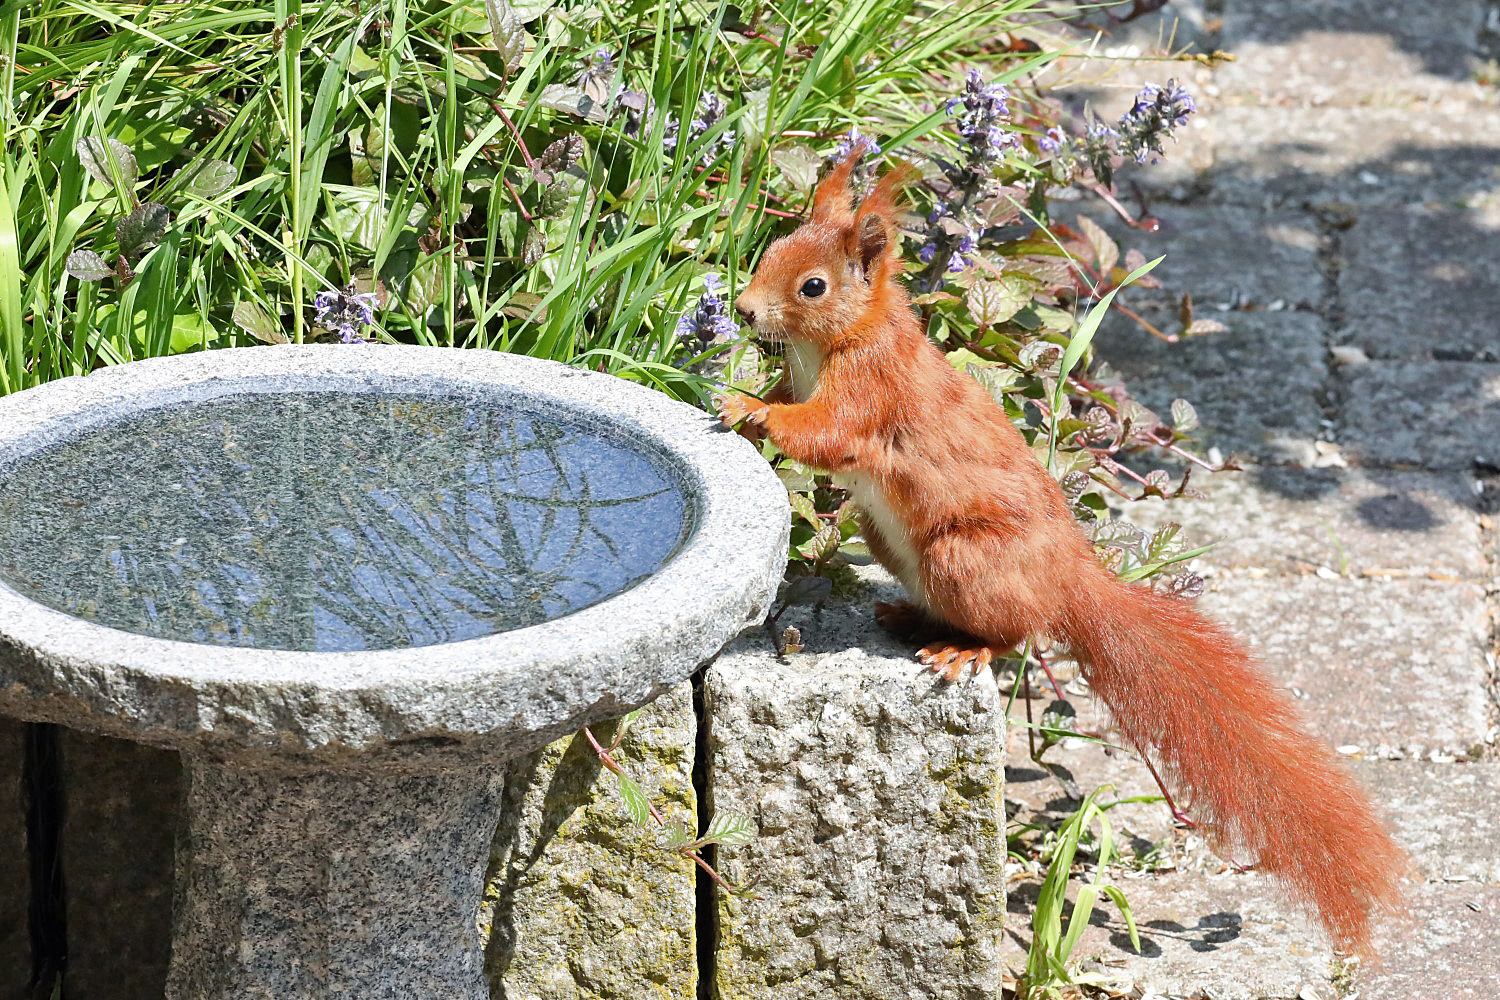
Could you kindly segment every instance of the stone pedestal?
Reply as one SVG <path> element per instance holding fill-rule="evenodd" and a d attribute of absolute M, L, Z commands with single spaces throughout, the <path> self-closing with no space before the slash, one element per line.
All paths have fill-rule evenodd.
<path fill-rule="evenodd" d="M 128 741 L 63 730 L 58 733 L 61 752 L 63 818 L 60 852 L 66 908 L 67 965 L 65 987 L 69 997 L 107 997 L 111 1000 L 161 1000 L 171 951 L 173 871 L 181 792 L 181 762 L 178 754 Z"/>
<path fill-rule="evenodd" d="M 1000 995 L 1003 970 L 999 951 L 1005 916 L 1004 703 L 989 672 L 952 686 L 938 681 L 913 658 L 911 647 L 890 641 L 874 624 L 867 600 L 856 605 L 783 616 L 800 629 L 806 650 L 779 660 L 762 631 L 748 633 L 709 669 L 706 688 L 712 808 L 737 810 L 754 818 L 759 834 L 750 845 L 720 850 L 722 872 L 739 883 L 755 878 L 759 900 L 721 898 L 714 981 L 719 996 L 760 1000 L 989 1000 Z"/>
<path fill-rule="evenodd" d="M 180 751 L 187 768 L 185 830 L 179 837 L 168 997 L 174 1000 L 488 998 L 478 914 L 508 761 L 649 703 L 683 681 L 767 608 L 784 565 L 788 531 L 784 489 L 751 445 L 704 412 L 609 375 L 496 352 L 402 346 L 283 345 L 152 359 L 54 382 L 0 399 L 0 498 L 36 521 L 37 538 L 13 529 L 0 540 L 0 714 Z M 664 552 L 637 553 L 638 526 L 625 519 L 617 545 L 596 508 L 672 497 L 680 520 Z M 366 397 L 385 424 L 355 440 L 338 421 L 286 421 L 285 411 L 330 398 Z M 125 511 L 131 546 L 106 532 L 92 548 L 46 526 L 103 499 Z M 310 499 L 303 480 L 351 488 L 323 528 L 296 521 Z M 201 427 L 211 413 L 212 476 L 166 427 Z M 48 493 L 16 470 L 39 469 L 64 451 L 81 464 L 79 477 L 53 476 Z M 551 535 L 553 499 L 576 494 L 578 531 Z M 508 416 L 521 410 L 540 420 L 520 444 Z M 504 513 L 522 501 L 545 508 L 528 522 Z M 596 444 L 563 461 L 562 438 Z M 140 496 L 153 497 L 155 517 L 130 507 Z M 274 486 L 272 510 L 246 514 Z M 536 494 L 505 484 L 542 477 Z M 279 419 L 298 433 L 263 435 Z"/>
<path fill-rule="evenodd" d="M 486 764 L 423 772 L 406 770 L 284 771 L 262 760 L 215 760 L 189 753 L 186 833 L 178 878 L 179 902 L 167 1000 L 243 1000 L 257 996 L 279 1000 L 404 1000 L 416 996 L 488 1000 L 477 920 L 490 839 L 498 818 L 504 771 Z"/>

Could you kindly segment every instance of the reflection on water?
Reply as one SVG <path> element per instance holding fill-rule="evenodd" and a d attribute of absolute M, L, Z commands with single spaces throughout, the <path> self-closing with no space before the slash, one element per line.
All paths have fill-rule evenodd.
<path fill-rule="evenodd" d="M 154 636 L 212 644 L 300 650 L 353 650 L 422 646 L 492 634 L 553 619 L 627 589 L 660 567 L 683 539 L 688 518 L 680 485 L 659 460 L 581 422 L 544 417 L 504 399 L 480 402 L 383 393 L 251 393 L 147 411 L 26 459 L 0 479 L 0 580 L 36 601 L 103 625 Z"/>

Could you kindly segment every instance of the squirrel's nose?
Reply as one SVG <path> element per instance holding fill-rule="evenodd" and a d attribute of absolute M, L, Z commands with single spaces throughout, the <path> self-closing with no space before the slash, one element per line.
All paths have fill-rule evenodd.
<path fill-rule="evenodd" d="M 755 314 L 754 310 L 746 307 L 743 303 L 743 296 L 735 301 L 734 307 L 735 311 L 746 324 L 753 326 L 755 321 Z"/>

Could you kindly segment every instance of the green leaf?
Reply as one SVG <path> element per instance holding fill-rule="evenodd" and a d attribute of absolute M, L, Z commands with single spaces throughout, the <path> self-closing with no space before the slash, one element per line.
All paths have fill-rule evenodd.
<path fill-rule="evenodd" d="M 530 39 L 522 25 L 520 18 L 507 0 L 484 0 L 485 11 L 494 48 L 504 64 L 506 73 L 514 72 L 519 66 L 520 60 Z"/>
<path fill-rule="evenodd" d="M 809 524 L 816 528 L 821 527 L 821 520 L 818 516 L 813 500 L 805 493 L 790 493 L 789 498 L 790 504 L 795 513 Z"/>
<path fill-rule="evenodd" d="M 278 344 L 287 343 L 288 339 L 281 326 L 256 304 L 245 300 L 236 304 L 231 315 L 233 322 L 256 339 L 269 344 Z"/>
<path fill-rule="evenodd" d="M 1199 419 L 1193 406 L 1186 399 L 1175 399 L 1171 405 L 1171 414 L 1174 427 L 1178 432 L 1187 433 L 1199 427 Z"/>
<path fill-rule="evenodd" d="M 991 326 L 1008 320 L 1030 303 L 1036 285 L 1019 277 L 1010 276 L 997 280 L 976 280 L 966 294 L 966 303 L 972 317 L 982 325 Z"/>
<path fill-rule="evenodd" d="M 720 811 L 715 814 L 701 838 L 700 843 L 713 843 L 732 847 L 743 846 L 751 842 L 755 836 L 755 825 L 749 817 L 735 811 Z"/>
<path fill-rule="evenodd" d="M 230 188 L 237 178 L 236 168 L 226 161 L 218 159 L 208 159 L 197 161 L 184 168 L 175 175 L 174 179 L 185 182 L 184 189 L 187 193 L 206 199 L 222 193 Z"/>
<path fill-rule="evenodd" d="M 139 175 L 139 169 L 135 156 L 126 145 L 112 138 L 102 139 L 95 136 L 87 136 L 78 140 L 75 146 L 81 165 L 95 179 L 116 188 L 122 194 L 128 194 L 132 192 Z M 111 168 L 111 163 L 119 171 L 121 184 L 118 188 Z"/>
<path fill-rule="evenodd" d="M 100 281 L 115 274 L 114 268 L 97 253 L 91 250 L 76 250 L 69 255 L 65 264 L 65 269 L 71 276 L 84 281 Z"/>
<path fill-rule="evenodd" d="M 637 782 L 625 775 L 617 775 L 621 797 L 627 812 L 633 822 L 638 825 L 644 826 L 650 823 L 650 810 L 648 800 L 642 788 Z"/>
<path fill-rule="evenodd" d="M 1146 547 L 1147 559 L 1158 560 L 1165 557 L 1175 545 L 1180 528 L 1179 524 L 1175 522 L 1169 522 L 1160 527 L 1151 535 Z"/>
<path fill-rule="evenodd" d="M 1115 266 L 1119 258 L 1119 249 L 1117 244 L 1100 226 L 1087 216 L 1077 215 L 1076 221 L 1080 230 L 1094 251 L 1098 274 L 1107 277 Z"/>
<path fill-rule="evenodd" d="M 135 257 L 158 244 L 165 234 L 171 218 L 170 210 L 160 203 L 148 202 L 142 204 L 119 222 L 116 227 L 116 235 L 121 253 L 128 257 Z"/>
<path fill-rule="evenodd" d="M 801 143 L 773 150 L 769 155 L 770 162 L 777 167 L 787 187 L 799 193 L 810 191 L 816 183 L 822 158 L 809 147 Z"/>
<path fill-rule="evenodd" d="M 1060 366 L 1060 376 L 1051 397 L 1053 415 L 1062 413 L 1066 388 L 1066 379 L 1086 353 L 1103 318 L 1119 291 L 1143 277 L 1163 260 L 1164 256 L 1148 262 L 1130 273 L 1119 285 L 1112 289 L 1092 307 L 1069 341 Z M 1053 419 L 1049 433 L 1048 464 L 1049 469 L 1055 454 L 1057 421 Z"/>

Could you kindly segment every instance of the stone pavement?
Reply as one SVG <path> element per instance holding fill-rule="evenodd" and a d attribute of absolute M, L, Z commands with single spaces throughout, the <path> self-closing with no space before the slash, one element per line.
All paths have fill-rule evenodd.
<path fill-rule="evenodd" d="M 1206 500 L 1126 504 L 1121 515 L 1145 527 L 1178 519 L 1190 544 L 1219 543 L 1198 565 L 1209 585 L 1201 606 L 1234 626 L 1300 703 L 1311 729 L 1340 748 L 1420 867 L 1407 920 L 1383 928 L 1381 965 L 1337 962 L 1316 930 L 1256 875 L 1231 872 L 1193 834 L 1172 828 L 1163 805 L 1122 805 L 1111 814 L 1141 855 L 1159 845 L 1155 862 L 1120 876 L 1141 927 L 1143 950 L 1135 955 L 1113 910 L 1097 914 L 1079 952 L 1132 983 L 1174 996 L 1444 1000 L 1500 998 L 1500 764 L 1496 751 L 1496 601 L 1500 575 L 1500 93 L 1474 76 L 1500 55 L 1500 2 L 1431 0 L 1417 8 L 1368 0 L 1173 0 L 1161 14 L 1114 27 L 1099 54 L 1070 96 L 1117 115 L 1142 80 L 1183 79 L 1198 98 L 1202 114 L 1160 166 L 1131 171 L 1121 182 L 1122 202 L 1160 220 L 1159 232 L 1130 228 L 1096 202 L 1078 207 L 1149 258 L 1165 252 L 1161 292 L 1137 291 L 1124 299 L 1164 329 L 1175 329 L 1175 303 L 1184 291 L 1229 331 L 1169 346 L 1119 318 L 1100 331 L 1099 350 L 1146 404 L 1165 412 L 1174 396 L 1194 401 L 1205 426 L 1202 443 L 1241 456 L 1245 471 L 1197 479 Z M 1074 808 L 1058 781 L 1028 761 L 1024 730 L 1011 735 L 1011 822 L 1061 818 Z M 1136 759 L 1083 744 L 1050 751 L 1088 789 L 1108 780 L 1127 795 L 1154 791 Z M 1236 56 L 1214 67 L 1149 58 L 1177 16 L 1176 40 Z M 1018 883 L 1012 892 L 1011 967 L 1020 966 L 1031 890 Z"/>

